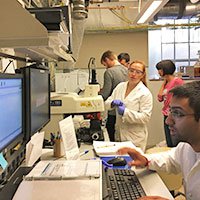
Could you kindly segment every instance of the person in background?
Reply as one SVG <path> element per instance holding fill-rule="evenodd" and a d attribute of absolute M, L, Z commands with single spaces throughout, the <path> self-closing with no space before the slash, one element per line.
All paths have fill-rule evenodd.
<path fill-rule="evenodd" d="M 128 68 L 128 67 L 130 63 L 129 64 L 130 60 L 130 57 L 128 53 L 120 53 L 118 56 L 118 61 L 123 65 Z"/>
<path fill-rule="evenodd" d="M 171 134 L 176 134 L 180 141 L 178 145 L 170 150 L 161 153 L 145 155 L 141 155 L 140 153 L 133 149 L 129 148 L 123 148 L 118 150 L 118 154 L 128 154 L 132 157 L 133 161 L 128 164 L 132 166 L 143 167 L 148 166 L 148 169 L 155 170 L 164 171 L 168 173 L 182 173 L 185 193 L 188 200 L 195 200 L 199 199 L 200 195 L 199 184 L 200 186 L 200 91 L 200 81 L 195 81 L 173 88 L 169 93 L 173 95 L 170 103 L 170 107 L 168 115 L 166 122 L 169 126 Z M 163 200 L 166 198 L 158 197 L 145 197 L 140 200 L 149 199 L 158 199 Z"/>
<path fill-rule="evenodd" d="M 106 70 L 104 74 L 104 82 L 103 87 L 100 91 L 99 94 L 103 96 L 104 101 L 110 96 L 113 90 L 119 83 L 127 80 L 127 73 L 128 73 L 127 69 L 118 62 L 117 57 L 114 52 L 113 52 L 109 50 L 105 52 L 104 52 L 101 58 L 101 64 L 103 64 L 106 68 Z M 110 140 L 111 141 L 115 141 L 115 128 L 116 118 L 116 114 L 115 110 L 111 110 L 113 111 L 108 111 L 107 121 L 106 123 L 106 127 Z"/>
<path fill-rule="evenodd" d="M 144 63 L 140 61 L 134 61 L 129 65 L 128 72 L 128 81 L 118 84 L 114 90 L 111 96 L 105 101 L 105 105 L 106 109 L 117 110 L 117 122 L 116 122 L 120 137 L 120 141 L 132 141 L 135 145 L 145 151 L 145 149 L 147 142 L 148 131 L 147 130 L 147 124 L 150 119 L 152 111 L 153 104 L 152 95 L 146 85 L 146 67 Z"/>
<path fill-rule="evenodd" d="M 157 96 L 157 98 L 159 102 L 163 102 L 164 105 L 162 109 L 162 113 L 164 116 L 164 129 L 166 141 L 168 147 L 173 147 L 177 145 L 178 141 L 176 137 L 170 135 L 170 131 L 168 126 L 165 122 L 167 117 L 169 113 L 169 106 L 171 99 L 172 95 L 168 92 L 174 87 L 183 84 L 183 80 L 180 78 L 174 76 L 174 73 L 176 68 L 174 63 L 170 60 L 162 60 L 156 64 L 156 67 L 160 76 L 163 78 L 163 82 Z"/>

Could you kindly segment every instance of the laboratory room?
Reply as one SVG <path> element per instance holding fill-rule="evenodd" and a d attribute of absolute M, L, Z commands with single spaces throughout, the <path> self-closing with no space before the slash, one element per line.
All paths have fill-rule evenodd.
<path fill-rule="evenodd" d="M 199 200 L 200 196 L 199 186 L 200 168 L 200 30 L 200 0 L 53 0 L 0 0 L 0 189 L 0 200 L 128 200 Z"/>

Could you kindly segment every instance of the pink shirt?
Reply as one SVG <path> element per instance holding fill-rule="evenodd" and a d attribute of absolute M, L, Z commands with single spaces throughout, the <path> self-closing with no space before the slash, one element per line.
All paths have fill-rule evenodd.
<path fill-rule="evenodd" d="M 166 84 L 164 88 L 163 93 L 162 95 L 158 95 L 157 97 L 158 101 L 162 102 L 163 101 L 164 101 L 164 105 L 162 109 L 162 111 L 163 115 L 168 116 L 169 109 L 169 105 L 172 97 L 172 94 L 169 93 L 170 90 L 176 86 L 181 85 L 184 83 L 183 80 L 177 77 L 175 77 L 175 78 Z"/>

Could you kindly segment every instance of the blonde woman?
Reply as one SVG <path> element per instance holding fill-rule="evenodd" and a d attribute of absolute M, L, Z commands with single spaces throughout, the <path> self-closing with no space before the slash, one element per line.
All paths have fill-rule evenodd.
<path fill-rule="evenodd" d="M 146 147 L 148 133 L 147 128 L 147 124 L 150 119 L 152 111 L 153 100 L 152 99 L 152 95 L 146 85 L 146 68 L 145 64 L 141 61 L 134 61 L 129 65 L 128 72 L 128 81 L 126 82 L 119 83 L 113 91 L 112 95 L 106 100 L 105 105 L 108 110 L 116 109 L 117 113 L 117 120 L 116 125 L 119 132 L 121 142 L 122 141 L 132 141 L 135 145 L 139 147 L 144 151 Z"/>

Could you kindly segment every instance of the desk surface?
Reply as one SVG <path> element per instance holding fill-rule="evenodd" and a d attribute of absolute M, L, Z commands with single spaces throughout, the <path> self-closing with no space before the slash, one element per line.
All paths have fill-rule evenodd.
<path fill-rule="evenodd" d="M 132 169 L 135 171 L 138 177 L 140 182 L 144 189 L 147 195 L 151 195 L 161 196 L 169 199 L 172 200 L 174 199 L 169 191 L 161 179 L 159 175 L 155 172 L 145 169 L 137 169 L 133 167 Z M 79 151 L 90 150 L 88 153 L 81 157 L 83 159 L 87 159 L 95 157 L 95 154 L 92 145 L 91 145 L 82 144 Z"/>
<path fill-rule="evenodd" d="M 141 170 L 134 169 L 138 177 L 141 184 L 145 191 L 148 196 L 161 196 L 166 198 L 172 200 L 174 199 L 169 191 L 159 176 L 156 172 L 150 171 L 145 169 Z"/>
<path fill-rule="evenodd" d="M 13 199 L 11 200 L 23 200 L 21 199 L 30 200 L 63 200 L 101 200 L 102 190 L 101 188 L 102 186 L 101 182 L 103 180 L 99 178 L 100 179 L 86 180 L 69 180 L 71 181 L 65 180 L 46 180 L 22 181 Z M 92 185 L 91 183 L 92 180 Z"/>
<path fill-rule="evenodd" d="M 161 196 L 169 199 L 172 200 L 174 199 L 165 185 L 159 176 L 156 172 L 150 171 L 146 169 L 137 169 L 133 168 L 133 169 L 136 173 L 138 177 L 140 182 L 144 189 L 147 195 L 152 195 Z M 96 157 L 94 152 L 93 150 L 93 146 L 91 145 L 82 144 L 80 148 L 80 152 L 87 150 L 89 150 L 89 152 L 81 157 L 81 159 L 88 159 Z M 41 159 L 44 160 L 54 159 L 52 150 L 44 150 L 44 151 L 43 155 Z"/>

